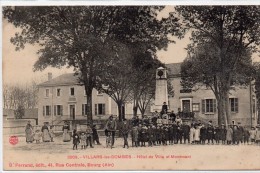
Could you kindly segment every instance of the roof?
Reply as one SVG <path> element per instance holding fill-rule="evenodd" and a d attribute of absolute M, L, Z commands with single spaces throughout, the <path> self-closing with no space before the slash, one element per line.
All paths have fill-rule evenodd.
<path fill-rule="evenodd" d="M 68 85 L 72 85 L 79 84 L 77 77 L 77 76 L 74 75 L 74 73 L 66 73 L 68 74 L 63 74 L 59 76 L 48 81 L 42 83 L 38 85 L 39 87 L 43 86 L 51 86 Z M 181 71 L 181 63 L 173 63 L 169 64 L 165 64 L 166 67 L 168 71 L 168 75 L 171 76 L 176 76 L 180 75 Z"/>
<path fill-rule="evenodd" d="M 59 76 L 48 81 L 42 83 L 37 86 L 50 86 L 65 85 L 72 85 L 77 84 L 79 83 L 77 79 L 77 76 L 74 75 L 74 73 L 65 73 L 67 74 L 63 74 Z"/>
<path fill-rule="evenodd" d="M 171 76 L 173 76 L 174 74 L 174 76 L 182 74 L 181 73 L 181 64 L 183 63 L 172 63 L 170 64 L 165 64 L 166 67 L 168 71 L 168 75 Z"/>

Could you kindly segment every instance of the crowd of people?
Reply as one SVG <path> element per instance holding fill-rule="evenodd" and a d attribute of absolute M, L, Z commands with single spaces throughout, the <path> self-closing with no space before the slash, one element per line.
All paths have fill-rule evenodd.
<path fill-rule="evenodd" d="M 243 126 L 239 123 L 226 126 L 223 124 L 219 126 L 213 126 L 212 121 L 202 123 L 201 121 L 193 121 L 191 118 L 189 121 L 182 119 L 179 113 L 175 114 L 174 112 L 168 113 L 164 106 L 161 112 L 155 111 L 151 117 L 145 116 L 141 118 L 135 116 L 129 120 L 123 119 L 123 122 L 118 122 L 116 118 L 111 115 L 107 121 L 104 129 L 106 137 L 111 133 L 112 141 L 112 145 L 114 147 L 116 131 L 119 131 L 119 136 L 124 139 L 123 148 L 129 148 L 128 138 L 131 136 L 132 147 L 143 147 L 150 146 L 148 147 L 163 145 L 186 144 L 203 144 L 217 144 L 227 145 L 250 144 L 260 144 L 260 125 L 258 125 L 249 129 Z M 70 126 L 66 121 L 62 129 L 63 133 L 63 142 L 69 142 L 72 138 L 73 146 L 73 150 L 78 149 L 78 145 L 80 145 L 81 149 L 85 149 L 89 146 L 93 149 L 93 143 L 100 145 L 98 132 L 95 125 L 87 124 L 86 130 L 82 131 L 77 131 L 75 128 L 71 136 L 70 131 Z M 40 144 L 41 138 L 43 142 L 53 142 L 54 136 L 53 126 L 47 127 L 49 126 L 45 123 L 40 130 L 33 131 L 32 126 L 29 121 L 25 128 L 26 136 L 26 142 L 29 143 L 35 141 Z"/>

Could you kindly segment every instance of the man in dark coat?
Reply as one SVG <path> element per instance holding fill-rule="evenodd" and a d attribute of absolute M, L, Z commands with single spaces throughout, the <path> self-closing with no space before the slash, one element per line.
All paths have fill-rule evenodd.
<path fill-rule="evenodd" d="M 208 144 L 210 144 L 210 140 L 213 145 L 214 143 L 213 141 L 214 137 L 214 128 L 212 124 L 212 120 L 211 122 L 210 120 L 207 128 L 207 134 Z"/>
<path fill-rule="evenodd" d="M 182 126 L 180 123 L 177 123 L 177 144 L 180 140 L 180 144 L 182 144 L 183 131 Z"/>
<path fill-rule="evenodd" d="M 182 125 L 183 132 L 184 144 L 186 144 L 187 139 L 189 144 L 189 140 L 190 126 L 186 123 L 185 123 Z"/>
<path fill-rule="evenodd" d="M 114 146 L 115 137 L 115 133 L 117 128 L 117 124 L 115 118 L 114 120 L 113 115 L 111 115 L 108 120 L 106 124 L 105 131 L 106 136 L 108 136 L 108 132 L 111 132 L 112 136 L 112 146 Z"/>
<path fill-rule="evenodd" d="M 93 144 L 94 144 L 96 140 L 97 145 L 101 145 L 100 141 L 99 143 L 99 138 L 98 133 L 96 127 L 96 125 L 93 125 L 92 129 L 93 135 Z"/>
<path fill-rule="evenodd" d="M 207 138 L 207 129 L 204 125 L 203 123 L 202 126 L 200 130 L 200 138 L 201 144 L 205 144 L 205 142 Z"/>
<path fill-rule="evenodd" d="M 242 127 L 240 122 L 238 122 L 238 127 L 237 125 L 238 131 L 238 139 L 240 143 L 243 143 L 244 139 L 243 141 L 244 137 L 244 128 Z"/>
<path fill-rule="evenodd" d="M 168 129 L 168 133 L 169 145 L 173 145 L 174 141 L 173 132 L 173 126 L 171 125 L 169 125 Z"/>
<path fill-rule="evenodd" d="M 175 121 L 174 121 L 172 125 L 173 131 L 173 139 L 175 145 L 177 142 L 177 136 L 178 126 Z"/>
<path fill-rule="evenodd" d="M 225 144 L 226 142 L 226 133 L 227 131 L 224 124 L 222 124 L 220 130 L 220 139 L 222 142 L 222 144 Z"/>
<path fill-rule="evenodd" d="M 164 114 L 162 113 L 167 113 L 168 111 L 168 107 L 166 103 L 167 102 L 163 102 L 161 113 Z"/>
<path fill-rule="evenodd" d="M 122 123 L 121 130 L 120 128 L 124 141 L 123 149 L 124 148 L 126 147 L 129 148 L 128 142 L 127 138 L 128 140 L 128 134 L 130 130 L 130 126 L 126 119 L 124 119 Z"/>

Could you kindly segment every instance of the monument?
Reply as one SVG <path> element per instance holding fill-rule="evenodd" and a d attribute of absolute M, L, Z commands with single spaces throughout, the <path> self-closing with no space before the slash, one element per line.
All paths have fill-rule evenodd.
<path fill-rule="evenodd" d="M 159 67 L 156 71 L 156 84 L 155 99 L 153 109 L 153 111 L 156 111 L 161 112 L 162 110 L 162 106 L 165 101 L 168 106 L 168 98 L 167 81 L 167 70 L 165 68 L 161 67 Z"/>

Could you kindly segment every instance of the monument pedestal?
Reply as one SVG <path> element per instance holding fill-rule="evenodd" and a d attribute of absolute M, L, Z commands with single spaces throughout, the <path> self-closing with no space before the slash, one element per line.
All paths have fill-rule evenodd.
<path fill-rule="evenodd" d="M 165 101 L 168 106 L 168 97 L 167 82 L 166 69 L 165 69 L 162 67 L 161 67 L 157 69 L 156 74 L 156 87 L 155 96 L 155 100 L 153 108 L 153 111 L 156 111 L 161 112 L 162 110 L 162 106 Z"/>

